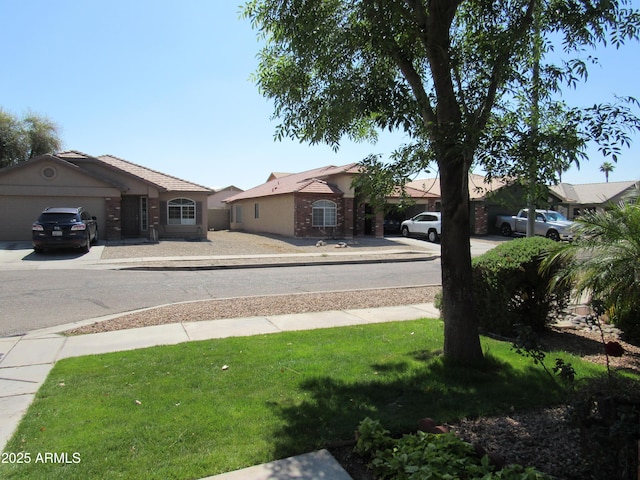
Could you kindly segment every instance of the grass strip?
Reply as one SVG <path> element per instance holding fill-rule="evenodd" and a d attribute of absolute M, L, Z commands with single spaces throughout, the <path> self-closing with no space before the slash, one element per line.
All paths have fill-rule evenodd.
<path fill-rule="evenodd" d="M 418 419 L 427 416 L 443 422 L 551 405 L 560 401 L 561 394 L 543 371 L 512 351 L 508 343 L 482 338 L 483 347 L 489 361 L 478 369 L 457 368 L 444 363 L 439 352 L 443 342 L 443 328 L 441 320 L 423 320 L 220 339 L 61 360 L 54 367 L 4 452 L 29 454 L 30 463 L 0 463 L 0 477 L 10 479 L 53 479 L 122 478 L 195 479 L 312 451 L 333 442 L 353 438 L 354 429 L 365 416 L 375 418 L 394 431 L 414 430 Z M 602 368 L 566 354 L 554 354 L 573 364 L 581 378 L 602 372 Z"/>

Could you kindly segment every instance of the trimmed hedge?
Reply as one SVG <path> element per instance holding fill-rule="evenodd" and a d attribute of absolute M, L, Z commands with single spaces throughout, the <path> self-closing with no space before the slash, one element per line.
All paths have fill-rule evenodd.
<path fill-rule="evenodd" d="M 472 260 L 474 301 L 481 329 L 494 334 L 506 336 L 516 336 L 515 325 L 525 325 L 538 332 L 542 331 L 552 320 L 566 308 L 569 300 L 570 287 L 558 287 L 552 292 L 548 291 L 549 282 L 556 270 L 551 270 L 543 274 L 539 272 L 540 261 L 550 252 L 560 247 L 558 243 L 541 237 L 515 239 L 502 244 Z"/>

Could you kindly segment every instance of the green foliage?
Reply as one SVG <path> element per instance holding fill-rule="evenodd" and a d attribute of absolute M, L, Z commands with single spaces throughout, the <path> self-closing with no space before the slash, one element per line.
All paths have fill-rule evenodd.
<path fill-rule="evenodd" d="M 359 429 L 359 438 L 355 449 L 359 454 L 368 456 L 372 459 L 370 464 L 378 478 L 383 479 L 403 480 L 478 479 L 541 480 L 551 478 L 546 475 L 531 468 L 524 468 L 518 465 L 510 465 L 496 472 L 487 455 L 479 458 L 472 445 L 463 441 L 453 434 L 431 434 L 418 431 L 417 433 L 403 436 L 399 439 L 393 439 L 379 422 L 366 418 L 361 423 Z"/>
<path fill-rule="evenodd" d="M 582 449 L 588 454 L 583 456 L 591 463 L 594 480 L 629 480 L 636 479 L 638 464 L 638 441 L 640 437 L 639 423 L 640 419 L 640 384 L 636 379 L 607 375 L 586 380 L 570 403 L 570 417 L 580 430 Z"/>
<path fill-rule="evenodd" d="M 403 168 L 388 169 L 384 163 L 380 161 L 380 157 L 376 155 L 372 155 L 362 160 L 360 164 L 362 168 L 360 174 L 354 177 L 352 186 L 360 198 L 365 199 L 372 207 L 374 211 L 381 212 L 388 208 L 386 198 L 394 193 L 398 193 L 400 197 L 400 203 L 397 207 L 402 210 L 413 204 L 415 202 L 406 194 L 405 185 L 411 173 L 411 169 L 409 165 L 405 164 Z"/>
<path fill-rule="evenodd" d="M 443 230 L 446 247 L 442 251 L 443 287 L 446 308 L 445 355 L 460 363 L 473 364 L 482 358 L 474 319 L 468 318 L 471 313 L 470 276 L 469 221 L 467 176 L 473 162 L 478 160 L 492 124 L 497 124 L 506 112 L 518 113 L 508 99 L 528 85 L 534 10 L 540 8 L 542 36 L 553 33 L 567 55 L 581 55 L 584 48 L 611 41 L 617 45 L 638 37 L 640 17 L 633 8 L 622 8 L 626 0 L 598 2 L 585 8 L 580 2 L 502 2 L 442 0 L 433 1 L 311 0 L 247 0 L 242 11 L 265 42 L 261 51 L 255 79 L 262 94 L 273 102 L 277 139 L 290 138 L 311 144 L 324 143 L 337 150 L 343 137 L 359 141 L 375 141 L 379 130 L 401 131 L 408 139 L 385 166 L 382 181 L 373 181 L 374 200 L 384 190 L 394 169 L 418 173 L 435 160 L 439 169 L 442 194 Z M 561 58 L 558 66 L 549 66 L 551 78 L 586 78 L 585 64 Z M 565 152 L 581 145 L 572 128 L 549 128 Z M 559 88 L 560 81 L 552 81 L 542 87 L 546 92 Z M 513 130 L 507 130 L 503 137 L 507 138 Z M 448 236 L 459 241 L 446 242 Z"/>
<path fill-rule="evenodd" d="M 15 164 L 46 153 L 54 153 L 62 147 L 57 125 L 45 117 L 31 113 L 20 119 L 0 109 L 0 168 Z"/>
<path fill-rule="evenodd" d="M 354 451 L 363 456 L 379 450 L 389 449 L 393 447 L 394 441 L 390 435 L 390 432 L 384 428 L 379 420 L 374 420 L 368 417 L 359 424 L 357 432 L 357 442 Z"/>
<path fill-rule="evenodd" d="M 474 300 L 481 328 L 494 334 L 512 336 L 516 333 L 515 325 L 525 325 L 537 332 L 542 331 L 549 322 L 567 306 L 570 291 L 568 284 L 558 285 L 551 293 L 548 288 L 554 271 L 539 272 L 539 267 L 544 256 L 558 248 L 557 243 L 545 238 L 535 237 L 518 239 L 504 243 L 473 260 L 473 288 Z"/>
<path fill-rule="evenodd" d="M 573 227 L 575 242 L 564 245 L 544 262 L 543 268 L 551 270 L 553 278 L 552 287 L 574 283 L 577 294 L 591 294 L 592 299 L 602 304 L 612 322 L 632 338 L 640 339 L 640 318 L 637 314 L 640 310 L 640 197 L 634 201 L 621 202 L 616 205 L 611 205 L 604 211 L 588 212 L 576 220 Z"/>
<path fill-rule="evenodd" d="M 532 359 L 535 365 L 540 365 L 543 369 L 554 381 L 558 381 L 563 386 L 568 386 L 573 384 L 576 376 L 576 372 L 571 363 L 567 362 L 561 358 L 556 358 L 555 362 L 555 366 L 550 369 L 545 363 L 546 353 L 542 348 L 538 341 L 538 337 L 529 326 L 515 325 L 518 335 L 513 345 L 515 352 L 519 354 Z"/>

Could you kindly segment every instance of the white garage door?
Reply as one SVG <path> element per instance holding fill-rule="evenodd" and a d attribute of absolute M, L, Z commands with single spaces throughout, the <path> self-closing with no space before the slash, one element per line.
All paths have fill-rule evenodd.
<path fill-rule="evenodd" d="M 46 207 L 83 207 L 93 216 L 97 217 L 100 235 L 105 231 L 105 198 L 87 197 L 49 197 L 27 196 L 5 196 L 0 198 L 0 241 L 31 241 L 31 225 Z"/>

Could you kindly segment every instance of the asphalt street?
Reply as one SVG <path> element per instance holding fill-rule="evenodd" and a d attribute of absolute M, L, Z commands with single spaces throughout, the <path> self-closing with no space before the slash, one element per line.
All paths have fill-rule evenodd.
<path fill-rule="evenodd" d="M 431 261 L 380 264 L 305 266 L 230 270 L 172 271 L 138 271 L 81 269 L 5 270 L 0 272 L 2 287 L 0 291 L 0 336 L 14 335 L 35 329 L 175 302 L 262 295 L 423 285 L 440 283 L 441 273 L 439 258 Z"/>

